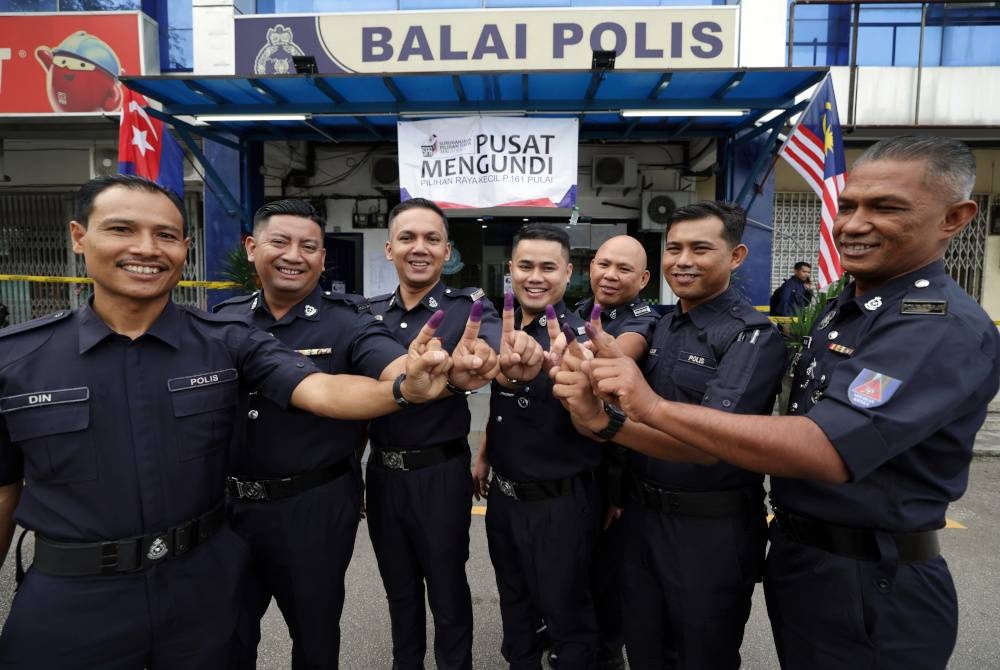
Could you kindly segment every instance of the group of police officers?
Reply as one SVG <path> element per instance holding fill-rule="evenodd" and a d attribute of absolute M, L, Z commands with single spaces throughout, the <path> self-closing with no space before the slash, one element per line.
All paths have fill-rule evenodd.
<path fill-rule="evenodd" d="M 303 200 L 275 201 L 258 210 L 245 245 L 262 290 L 224 302 L 211 315 L 170 301 L 188 250 L 184 206 L 172 193 L 136 177 L 102 177 L 83 185 L 69 233 L 95 285 L 87 305 L 0 330 L 0 560 L 8 554 L 16 524 L 34 533 L 34 563 L 23 570 L 20 533 L 14 550 L 19 586 L 0 638 L 0 668 L 254 668 L 262 616 L 274 597 L 292 635 L 292 668 L 337 668 L 346 573 L 360 519 L 365 517 L 390 608 L 393 669 L 423 668 L 427 604 L 434 621 L 434 664 L 440 669 L 472 668 L 473 606 L 466 574 L 472 498 L 489 495 L 485 524 L 504 626 L 501 653 L 512 668 L 539 669 L 545 648 L 559 669 L 624 668 L 623 644 L 631 669 L 736 669 L 754 587 L 761 579 L 782 668 L 944 668 L 956 641 L 958 599 L 937 539 L 948 504 L 965 491 L 974 438 L 1000 382 L 998 331 L 979 306 L 946 275 L 941 260 L 950 240 L 973 219 L 975 164 L 968 147 L 945 138 L 897 137 L 874 144 L 858 160 L 841 196 L 833 234 L 850 283 L 827 307 L 794 360 L 791 398 L 783 417 L 771 414 L 787 363 L 782 335 L 730 283 L 746 256 L 741 208 L 709 200 L 675 210 L 668 226 L 661 269 L 679 304 L 662 317 L 637 297 L 650 278 L 642 245 L 625 235 L 602 244 L 589 267 L 594 297 L 570 309 L 563 298 L 571 273 L 568 234 L 560 227 L 529 223 L 515 236 L 510 264 L 512 287 L 499 314 L 479 288 L 447 287 L 440 279 L 451 250 L 446 217 L 430 200 L 410 199 L 391 211 L 385 253 L 400 278 L 396 291 L 368 299 L 321 290 L 325 221 Z M 470 456 L 468 394 L 491 384 L 489 421 L 475 457 Z M 763 474 L 770 474 L 771 525 L 767 523 Z M 364 478 L 360 455 L 371 446 Z"/>

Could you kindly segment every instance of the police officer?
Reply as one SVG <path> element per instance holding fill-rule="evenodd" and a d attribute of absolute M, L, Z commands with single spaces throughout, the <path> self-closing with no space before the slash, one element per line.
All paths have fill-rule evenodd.
<path fill-rule="evenodd" d="M 576 313 L 582 320 L 590 320 L 596 303 L 605 331 L 617 338 L 618 347 L 636 360 L 643 360 L 648 348 L 648 340 L 659 317 L 638 295 L 648 283 L 650 277 L 645 249 L 636 239 L 627 235 L 618 235 L 600 245 L 589 265 L 592 296 L 576 304 Z M 602 464 L 598 472 L 603 482 L 605 518 L 596 542 L 591 585 L 596 618 L 599 630 L 598 670 L 617 670 L 624 667 L 622 648 L 624 643 L 621 582 L 623 555 L 622 525 L 619 520 L 623 503 L 621 485 L 624 466 L 624 449 L 609 441 L 604 446 Z"/>
<path fill-rule="evenodd" d="M 372 450 L 367 469 L 367 517 L 369 531 L 388 599 L 392 631 L 394 669 L 422 668 L 426 651 L 425 588 L 435 626 L 434 656 L 438 670 L 472 668 L 472 603 L 465 568 L 468 559 L 472 492 L 469 477 L 470 452 L 467 439 L 471 420 L 466 391 L 488 383 L 496 373 L 500 326 L 498 315 L 480 288 L 450 288 L 441 281 L 443 265 L 450 256 L 447 222 L 443 212 L 430 200 L 414 198 L 397 205 L 389 214 L 389 238 L 385 247 L 386 258 L 394 264 L 400 282 L 395 292 L 371 298 L 372 311 L 405 346 L 438 308 L 447 312 L 436 334 L 455 357 L 474 355 L 482 361 L 481 375 L 449 385 L 453 396 L 424 407 L 405 410 L 394 418 L 372 421 L 370 434 Z M 482 305 L 480 340 L 462 340 L 465 317 L 474 301 Z"/>
<path fill-rule="evenodd" d="M 487 539 L 497 581 L 503 627 L 502 654 L 513 669 L 539 669 L 542 650 L 537 634 L 543 618 L 559 665 L 566 668 L 591 668 L 596 660 L 597 631 L 589 585 L 589 573 L 599 521 L 601 496 L 595 472 L 601 461 L 601 445 L 578 434 L 570 424 L 570 416 L 551 394 L 551 380 L 543 370 L 543 354 L 559 337 L 559 324 L 569 328 L 574 337 L 582 335 L 583 320 L 564 307 L 563 298 L 571 273 L 568 234 L 562 229 L 544 224 L 528 224 L 515 235 L 510 268 L 513 289 L 520 306 L 515 312 L 511 295 L 504 309 L 504 335 L 501 353 L 501 371 L 493 385 L 485 444 L 480 450 L 474 474 L 480 493 L 484 492 L 486 476 L 492 466 L 491 494 L 486 516 Z"/>
<path fill-rule="evenodd" d="M 225 525 L 221 498 L 228 450 L 241 385 L 249 385 L 280 406 L 292 405 L 329 416 L 358 419 L 396 408 L 395 398 L 422 401 L 443 392 L 449 360 L 433 340 L 433 328 L 426 328 L 407 358 L 407 371 L 395 383 L 350 376 L 318 375 L 315 365 L 265 334 L 229 317 L 215 316 L 172 303 L 169 294 L 180 278 L 188 247 L 183 204 L 174 194 L 143 178 L 117 175 L 95 179 L 81 187 L 71 233 L 74 251 L 84 256 L 95 291 L 87 305 L 3 330 L 0 348 L 0 559 L 7 554 L 13 515 L 20 525 L 35 532 L 35 561 L 21 583 L 0 638 L 0 666 L 7 668 L 225 668 L 237 611 L 237 589 L 246 565 L 246 547 Z"/>
<path fill-rule="evenodd" d="M 339 623 L 344 601 L 344 579 L 353 551 L 362 499 L 361 471 L 355 452 L 365 443 L 366 423 L 325 419 L 307 413 L 285 410 L 253 390 L 242 399 L 240 428 L 232 452 L 228 482 L 230 523 L 251 547 L 251 578 L 245 591 L 243 618 L 234 653 L 234 667 L 255 668 L 261 621 L 273 595 L 291 630 L 293 668 L 337 668 L 340 644 Z M 246 239 L 246 250 L 261 282 L 262 291 L 222 303 L 215 311 L 242 316 L 306 356 L 325 372 L 362 374 L 372 378 L 393 380 L 405 367 L 405 351 L 384 324 L 372 317 L 368 303 L 360 296 L 324 292 L 318 283 L 325 261 L 324 237 L 325 221 L 303 200 L 281 200 L 264 205 L 255 215 L 253 236 Z"/>
<path fill-rule="evenodd" d="M 960 497 L 966 488 L 974 439 L 1000 380 L 1000 335 L 982 309 L 946 275 L 941 261 L 948 244 L 973 218 L 978 206 L 969 198 L 975 179 L 975 158 L 965 145 L 947 138 L 902 136 L 880 141 L 860 155 L 841 194 L 833 232 L 843 268 L 855 278 L 819 319 L 796 366 L 788 417 L 737 416 L 665 401 L 634 385 L 635 375 L 625 357 L 584 362 L 603 396 L 617 398 L 628 417 L 651 425 L 718 458 L 749 469 L 770 473 L 774 513 L 764 584 L 779 660 L 784 668 L 945 668 L 957 634 L 957 601 L 952 579 L 938 546 L 936 531 L 944 526 L 948 503 Z"/>
<path fill-rule="evenodd" d="M 625 540 L 625 632 L 630 667 L 640 670 L 673 667 L 693 669 L 739 668 L 743 630 L 750 612 L 752 592 L 762 572 L 766 540 L 763 477 L 709 457 L 648 426 L 607 416 L 584 379 L 585 401 L 573 410 L 577 425 L 588 432 L 618 426 L 614 441 L 632 448 L 627 504 L 623 517 Z M 679 299 L 677 309 L 658 322 L 645 365 L 645 380 L 659 396 L 670 400 L 716 408 L 724 412 L 771 414 L 786 359 L 782 338 L 774 326 L 730 286 L 731 273 L 743 263 L 748 251 L 740 242 L 745 225 L 745 212 L 738 206 L 717 202 L 703 202 L 676 209 L 668 222 L 662 268 L 664 276 Z M 659 450 L 677 448 L 668 458 L 646 455 L 654 443 Z"/>

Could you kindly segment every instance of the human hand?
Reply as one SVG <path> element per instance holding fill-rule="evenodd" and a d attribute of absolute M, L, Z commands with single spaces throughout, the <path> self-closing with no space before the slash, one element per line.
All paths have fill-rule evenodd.
<path fill-rule="evenodd" d="M 406 400 L 415 404 L 426 402 L 439 396 L 445 388 L 452 361 L 448 354 L 442 350 L 440 339 L 433 337 L 444 318 L 444 311 L 438 310 L 431 317 L 411 343 L 408 350 L 405 368 L 406 376 L 399 389 Z"/>
<path fill-rule="evenodd" d="M 585 327 L 592 344 L 595 358 L 581 363 L 582 370 L 588 374 L 594 393 L 602 400 L 616 405 L 633 421 L 642 422 L 653 413 L 660 398 L 647 383 L 644 376 L 633 359 L 624 354 L 619 347 L 614 337 L 604 331 L 599 321 L 589 321 Z"/>
<path fill-rule="evenodd" d="M 507 293 L 504 298 L 504 306 L 502 314 L 502 324 L 501 349 L 499 358 L 500 370 L 512 387 L 518 387 L 535 378 L 541 369 L 544 353 L 540 344 L 525 331 L 515 329 L 515 319 L 513 305 L 513 294 Z"/>
<path fill-rule="evenodd" d="M 487 384 L 496 376 L 500 369 L 499 356 L 488 343 L 478 337 L 484 308 L 483 302 L 477 300 L 472 305 L 464 333 L 450 356 L 453 363 L 449 376 L 452 384 L 463 390 L 475 390 Z"/>

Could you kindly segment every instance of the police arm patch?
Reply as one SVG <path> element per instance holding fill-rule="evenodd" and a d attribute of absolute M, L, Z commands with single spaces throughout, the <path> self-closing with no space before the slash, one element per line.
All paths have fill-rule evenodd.
<path fill-rule="evenodd" d="M 849 385 L 848 394 L 850 403 L 856 407 L 869 408 L 880 406 L 889 401 L 901 384 L 901 380 L 896 379 L 885 374 L 864 368 Z"/>

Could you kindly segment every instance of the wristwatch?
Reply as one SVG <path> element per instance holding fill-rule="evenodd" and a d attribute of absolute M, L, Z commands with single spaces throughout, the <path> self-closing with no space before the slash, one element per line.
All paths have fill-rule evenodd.
<path fill-rule="evenodd" d="M 599 431 L 593 431 L 596 436 L 606 440 L 612 440 L 622 427 L 627 417 L 621 409 L 615 406 L 605 402 L 603 406 L 604 412 L 609 416 L 609 422 L 606 427 Z"/>
<path fill-rule="evenodd" d="M 393 383 L 392 391 L 394 400 L 398 406 L 403 408 L 412 406 L 416 404 L 408 400 L 402 395 L 401 385 L 407 376 L 405 372 L 404 373 L 400 373 Z"/>

